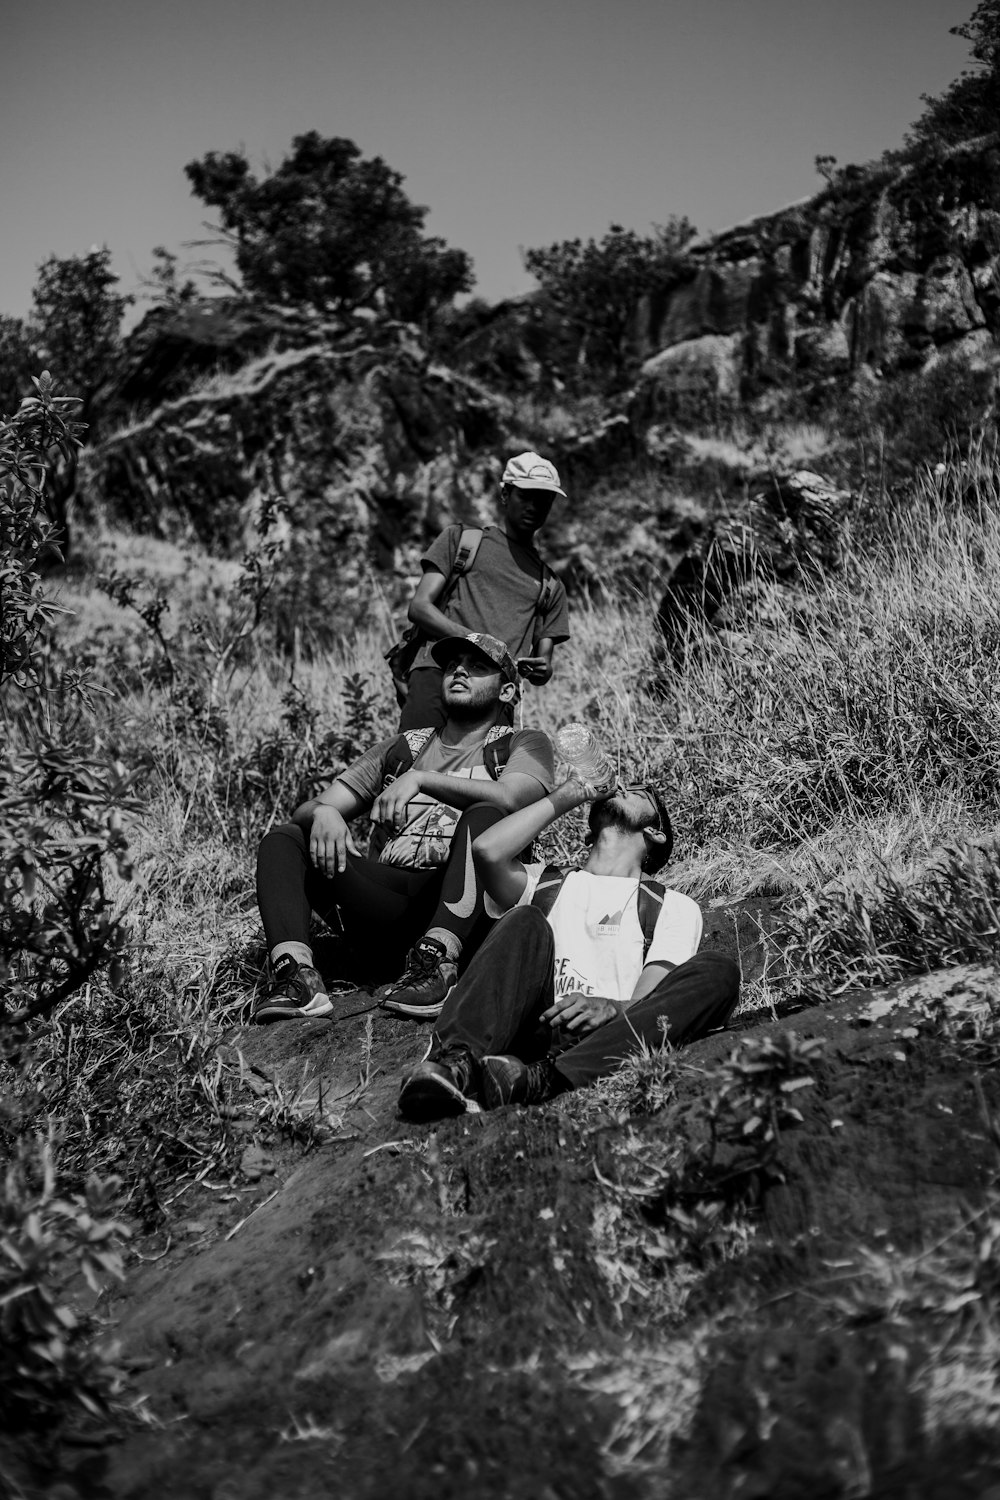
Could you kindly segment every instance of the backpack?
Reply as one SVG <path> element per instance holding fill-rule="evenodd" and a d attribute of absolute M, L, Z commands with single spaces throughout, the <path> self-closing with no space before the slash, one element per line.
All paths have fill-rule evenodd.
<path fill-rule="evenodd" d="M 410 729 L 399 734 L 386 752 L 383 773 L 382 790 L 411 768 L 416 759 L 437 731 L 433 728 Z M 506 725 L 493 725 L 487 736 L 484 749 L 484 762 L 489 776 L 495 781 L 509 758 L 511 742 L 515 731 Z"/>
<path fill-rule="evenodd" d="M 393 679 L 398 705 L 402 707 L 408 693 L 408 677 L 417 656 L 427 638 L 419 626 L 411 624 L 404 631 L 401 637 L 384 654 Z M 438 608 L 442 611 L 456 589 L 460 577 L 472 569 L 483 535 L 483 528 L 463 528 L 459 537 L 458 548 L 444 587 L 436 602 Z M 555 594 L 555 578 L 549 566 L 542 561 L 542 575 L 534 610 L 534 619 L 542 619 L 550 608 Z"/>
<path fill-rule="evenodd" d="M 437 731 L 433 727 L 407 730 L 399 734 L 387 750 L 383 770 L 382 790 L 411 768 L 415 760 Z M 509 757 L 514 730 L 506 725 L 495 725 L 488 733 L 484 749 L 484 763 L 491 779 L 497 780 Z M 382 827 L 372 827 L 367 853 L 370 858 L 378 858 L 391 837 Z"/>
<path fill-rule="evenodd" d="M 666 891 L 664 885 L 643 875 L 640 879 L 637 896 L 637 913 L 643 938 L 643 962 L 645 962 L 653 937 L 657 919 L 662 909 Z M 568 875 L 572 871 L 550 864 L 543 869 L 530 904 L 540 910 L 545 917 L 549 916 Z"/>

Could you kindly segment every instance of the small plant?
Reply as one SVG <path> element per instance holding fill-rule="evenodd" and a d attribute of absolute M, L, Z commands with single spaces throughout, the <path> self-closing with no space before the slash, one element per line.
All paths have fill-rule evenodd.
<path fill-rule="evenodd" d="M 68 1300 L 68 1284 L 81 1273 L 94 1293 L 99 1292 L 108 1278 L 123 1279 L 122 1244 L 130 1231 L 113 1216 L 118 1180 L 89 1178 L 84 1194 L 59 1196 L 51 1141 L 24 1146 L 7 1169 L 0 1204 L 0 1419 L 9 1430 L 57 1428 L 75 1408 L 95 1416 L 113 1413 L 124 1379 L 112 1352 L 94 1342 L 95 1320 L 74 1311 Z"/>
<path fill-rule="evenodd" d="M 815 1082 L 811 1071 L 822 1050 L 822 1042 L 786 1032 L 744 1045 L 706 1079 L 707 1099 L 695 1105 L 674 1102 L 659 1119 L 660 1129 L 646 1133 L 630 1129 L 614 1144 L 615 1180 L 598 1171 L 599 1181 L 640 1213 L 648 1228 L 633 1239 L 632 1249 L 652 1265 L 688 1261 L 702 1267 L 709 1259 L 730 1256 L 743 1247 L 750 1231 L 749 1214 L 768 1185 L 784 1180 L 780 1154 L 781 1133 L 802 1120 L 793 1098 Z"/>

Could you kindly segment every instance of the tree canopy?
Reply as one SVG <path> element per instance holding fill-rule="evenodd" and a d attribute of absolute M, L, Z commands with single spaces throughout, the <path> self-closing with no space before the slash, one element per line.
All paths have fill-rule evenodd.
<path fill-rule="evenodd" d="M 82 418 L 89 424 L 93 423 L 93 397 L 110 372 L 120 346 L 121 326 L 125 311 L 135 298 L 115 292 L 119 279 L 111 269 L 111 251 L 106 247 L 92 249 L 85 255 L 61 259 L 53 255 L 41 264 L 33 296 L 33 310 L 26 329 L 35 347 L 35 359 L 57 373 L 60 383 L 79 392 L 83 402 Z"/>
<path fill-rule="evenodd" d="M 971 58 L 976 67 L 965 69 L 953 83 L 938 97 L 923 95 L 926 110 L 907 135 L 907 146 L 918 151 L 928 147 L 947 146 L 1000 130 L 1000 0 L 980 0 L 968 21 L 961 25 L 950 28 L 950 33 L 969 41 Z"/>
<path fill-rule="evenodd" d="M 274 171 L 258 178 L 243 152 L 210 153 L 184 167 L 196 196 L 219 212 L 221 234 L 232 247 L 244 290 L 254 297 L 285 304 L 307 304 L 334 312 L 369 306 L 410 321 L 423 321 L 472 285 L 472 264 L 466 253 L 422 232 L 427 209 L 412 203 L 403 189 L 403 178 L 380 157 L 365 159 L 354 141 L 339 137 L 325 138 L 314 131 L 293 138 L 291 152 Z"/>
<path fill-rule="evenodd" d="M 622 384 L 629 378 L 637 313 L 641 297 L 676 274 L 683 260 L 683 248 L 696 231 L 685 217 L 673 217 L 666 226 L 655 226 L 652 236 L 643 236 L 614 223 L 601 241 L 575 239 L 524 252 L 525 268 L 538 280 L 543 302 L 561 327 L 562 343 L 558 361 L 564 375 L 579 384 L 602 383 L 610 377 L 613 383 Z"/>

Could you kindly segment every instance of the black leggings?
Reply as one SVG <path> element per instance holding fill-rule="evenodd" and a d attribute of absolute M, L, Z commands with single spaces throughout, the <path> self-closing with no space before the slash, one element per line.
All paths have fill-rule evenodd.
<path fill-rule="evenodd" d="M 293 822 L 276 827 L 260 841 L 257 863 L 257 899 L 269 950 L 284 942 L 308 943 L 311 915 L 313 911 L 333 926 L 341 925 L 351 945 L 392 961 L 431 927 L 443 928 L 460 940 L 467 955 L 481 940 L 490 926 L 471 854 L 471 841 L 504 815 L 501 809 L 479 802 L 462 814 L 456 827 L 447 864 L 427 869 L 398 867 L 348 853 L 346 868 L 332 878 L 318 872 L 310 861 L 307 832 Z"/>

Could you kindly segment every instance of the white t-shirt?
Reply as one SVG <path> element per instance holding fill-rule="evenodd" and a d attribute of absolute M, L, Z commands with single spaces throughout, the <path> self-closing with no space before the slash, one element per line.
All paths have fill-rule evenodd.
<path fill-rule="evenodd" d="M 568 873 L 548 917 L 555 939 L 555 993 L 557 997 L 576 991 L 620 1001 L 630 1000 L 645 963 L 664 962 L 677 966 L 695 955 L 699 947 L 703 925 L 701 912 L 695 900 L 667 888 L 648 954 L 643 958 L 643 935 L 637 912 L 638 878 L 597 875 L 581 870 Z M 528 882 L 517 905 L 530 905 L 545 864 L 525 865 Z"/>

